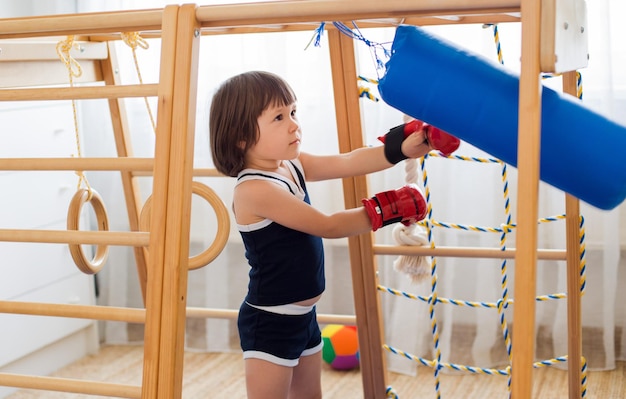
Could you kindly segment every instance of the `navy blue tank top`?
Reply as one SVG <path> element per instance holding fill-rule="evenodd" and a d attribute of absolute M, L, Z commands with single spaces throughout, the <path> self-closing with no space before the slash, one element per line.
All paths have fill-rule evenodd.
<path fill-rule="evenodd" d="M 309 299 L 319 295 L 325 290 L 324 253 L 321 238 L 286 227 L 267 219 L 250 225 L 237 225 L 246 250 L 245 254 L 250 266 L 248 292 L 245 300 L 251 304 L 262 306 L 272 306 L 288 304 Z M 310 204 L 302 167 L 298 160 L 286 162 L 296 183 L 277 174 L 253 169 L 246 169 L 240 172 L 237 178 L 237 184 L 253 179 L 268 180 L 279 184 L 294 195 Z"/>

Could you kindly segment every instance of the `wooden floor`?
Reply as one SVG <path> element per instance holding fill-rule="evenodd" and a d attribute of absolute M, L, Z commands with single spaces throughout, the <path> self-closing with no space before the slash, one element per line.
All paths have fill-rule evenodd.
<path fill-rule="evenodd" d="M 213 353 L 213 354 L 187 352 L 185 356 L 183 399 L 223 398 L 236 399 L 245 397 L 245 389 L 243 369 L 243 361 L 240 354 Z M 55 376 L 61 377 L 87 379 L 125 384 L 141 385 L 143 346 L 107 346 L 102 348 L 99 353 L 82 359 L 57 372 Z M 507 385 L 507 377 L 467 374 L 445 374 L 441 376 L 440 391 L 442 399 L 495 398 L 508 398 Z M 615 399 L 626 398 L 626 362 L 620 362 L 616 371 L 588 372 L 587 398 Z M 333 370 L 325 365 L 322 377 L 324 397 L 328 399 L 339 398 L 344 399 L 363 398 L 360 372 L 356 370 L 346 372 Z M 389 383 L 397 393 L 400 399 L 437 398 L 432 370 L 421 366 L 417 377 L 413 377 L 389 372 Z M 568 398 L 567 385 L 567 375 L 565 371 L 552 368 L 542 368 L 534 371 L 533 380 L 533 398 L 546 398 L 553 399 Z M 22 390 L 11 395 L 7 399 L 53 399 L 104 398 L 98 396 L 94 396 L 31 390 Z"/>

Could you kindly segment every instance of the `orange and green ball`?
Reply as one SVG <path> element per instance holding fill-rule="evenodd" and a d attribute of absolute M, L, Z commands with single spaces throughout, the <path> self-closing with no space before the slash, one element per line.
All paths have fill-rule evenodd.
<path fill-rule="evenodd" d="M 322 354 L 323 360 L 333 368 L 339 370 L 349 370 L 358 367 L 359 363 L 358 338 L 355 326 L 349 326 L 330 324 L 322 328 L 322 337 L 324 344 Z"/>

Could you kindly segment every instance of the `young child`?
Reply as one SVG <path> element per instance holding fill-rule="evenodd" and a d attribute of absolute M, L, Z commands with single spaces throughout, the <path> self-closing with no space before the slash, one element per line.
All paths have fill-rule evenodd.
<path fill-rule="evenodd" d="M 362 202 L 364 206 L 327 215 L 311 206 L 305 182 L 363 175 L 385 169 L 404 159 L 425 156 L 431 149 L 421 123 L 395 127 L 385 137 L 383 146 L 361 148 L 344 154 L 319 156 L 301 152 L 302 131 L 298 122 L 296 97 L 290 86 L 280 77 L 268 72 L 254 71 L 234 76 L 223 83 L 214 94 L 210 110 L 210 139 L 213 161 L 218 171 L 228 176 L 237 177 L 232 207 L 250 265 L 248 293 L 240 308 L 238 323 L 241 346 L 244 354 L 247 392 L 249 399 L 263 398 L 274 399 L 321 398 L 321 334 L 316 319 L 315 306 L 325 288 L 323 238 L 341 238 L 365 233 L 395 222 L 414 223 L 426 216 L 426 200 L 415 186 L 406 186 L 397 190 L 384 192 Z M 448 138 L 438 136 L 437 140 L 445 145 Z"/>

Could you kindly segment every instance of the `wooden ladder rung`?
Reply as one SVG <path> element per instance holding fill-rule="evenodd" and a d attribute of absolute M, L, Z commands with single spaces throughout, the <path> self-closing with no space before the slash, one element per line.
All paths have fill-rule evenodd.
<path fill-rule="evenodd" d="M 77 318 L 95 320 L 117 321 L 141 324 L 145 322 L 145 309 L 106 306 L 67 304 L 15 301 L 6 301 L 2 300 L 0 303 L 0 312 L 10 314 L 18 314 L 40 316 Z"/>
<path fill-rule="evenodd" d="M 43 88 L 7 89 L 0 90 L 0 101 L 35 101 L 58 100 L 110 99 L 140 97 L 155 97 L 158 93 L 158 84 L 139 84 L 137 85 L 119 85 L 97 86 L 67 87 Z"/>
<path fill-rule="evenodd" d="M 73 244 L 111 245 L 141 247 L 149 247 L 150 233 L 146 232 L 103 231 L 51 230 L 13 229 L 0 229 L 0 242 L 29 242 L 50 243 Z"/>
<path fill-rule="evenodd" d="M 428 246 L 415 246 L 407 245 L 403 246 L 383 245 L 379 244 L 373 246 L 374 253 L 378 255 L 395 255 L 418 256 L 433 256 L 450 257 L 473 258 L 482 258 L 511 259 L 515 258 L 516 248 L 510 248 L 503 250 L 499 248 L 459 247 L 438 247 L 432 248 Z M 552 249 L 538 249 L 538 259 L 547 260 L 566 260 L 567 254 L 566 250 Z"/>
<path fill-rule="evenodd" d="M 21 388 L 25 388 L 64 392 L 79 393 L 93 395 L 99 395 L 115 397 L 132 398 L 141 398 L 141 386 L 107 383 L 96 381 L 81 380 L 52 377 L 46 377 L 6 373 L 0 373 L 0 385 Z"/>
<path fill-rule="evenodd" d="M 63 170 L 72 171 L 135 171 L 152 172 L 154 163 L 154 158 L 123 157 L 111 158 L 94 158 L 4 158 L 0 159 L 0 170 L 27 171 L 59 171 Z"/>
<path fill-rule="evenodd" d="M 29 37 L 38 37 L 79 34 L 130 32 L 162 29 L 163 9 L 143 10 L 128 11 L 83 13 L 37 17 L 32 17 L 4 19 L 0 25 L 0 38 Z"/>

